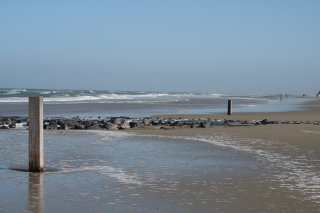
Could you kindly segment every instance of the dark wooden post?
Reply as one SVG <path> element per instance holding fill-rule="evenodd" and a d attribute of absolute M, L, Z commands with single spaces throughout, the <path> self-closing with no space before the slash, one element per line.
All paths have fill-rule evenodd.
<path fill-rule="evenodd" d="M 43 137 L 43 97 L 29 97 L 29 171 L 32 172 L 42 172 L 44 169 L 44 160 Z"/>
<path fill-rule="evenodd" d="M 228 115 L 230 115 L 232 114 L 232 100 L 228 100 L 228 113 L 227 111 Z"/>

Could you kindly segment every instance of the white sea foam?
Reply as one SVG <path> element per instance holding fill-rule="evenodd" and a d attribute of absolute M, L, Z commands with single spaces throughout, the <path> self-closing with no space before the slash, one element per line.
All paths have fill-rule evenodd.
<path fill-rule="evenodd" d="M 144 102 L 168 102 L 175 101 L 188 100 L 192 98 L 196 99 L 199 98 L 217 98 L 222 96 L 219 94 L 211 94 L 177 93 L 148 93 L 144 92 L 138 93 L 126 93 L 114 92 L 98 93 L 94 91 L 81 92 L 71 91 L 43 91 L 11 90 L 6 91 L 5 96 L 12 95 L 12 97 L 6 97 L 0 98 L 0 103 L 23 103 L 28 101 L 28 96 L 33 96 L 37 94 L 45 96 L 44 102 L 51 103 L 66 103 L 70 102 L 85 103 L 100 102 L 98 103 L 127 102 L 139 103 Z M 27 97 L 17 97 L 14 95 L 23 91 Z"/>
<path fill-rule="evenodd" d="M 239 105 L 242 107 L 247 107 L 254 108 L 258 106 L 250 104 L 249 104 L 247 105 Z"/>
<path fill-rule="evenodd" d="M 5 92 L 1 95 L 14 95 L 22 93 L 22 92 L 26 92 L 26 90 L 24 89 L 9 89 L 5 90 L 2 90 Z"/>
<path fill-rule="evenodd" d="M 53 91 L 44 91 L 39 93 L 42 95 L 45 95 L 50 94 L 55 92 Z"/>
<path fill-rule="evenodd" d="M 320 134 L 320 131 L 304 130 L 301 130 L 304 132 L 310 134 Z"/>
<path fill-rule="evenodd" d="M 124 132 L 120 131 L 107 131 L 95 130 L 90 131 L 93 132 L 99 136 L 99 141 L 116 141 L 114 140 L 122 139 L 122 138 L 131 136 L 131 134 L 129 133 Z"/>
<path fill-rule="evenodd" d="M 134 174 L 130 174 L 130 173 L 118 168 L 116 168 L 109 166 L 82 166 L 84 167 L 74 168 L 66 168 L 62 169 L 62 172 L 68 172 L 66 173 L 73 172 L 80 172 L 91 171 L 95 171 L 101 174 L 102 175 L 116 179 L 119 182 L 125 184 L 143 185 L 142 181 L 138 180 L 137 176 Z"/>
<path fill-rule="evenodd" d="M 23 103 L 28 102 L 28 98 L 22 97 L 10 97 L 8 98 L 0 98 L 0 103 Z"/>
<path fill-rule="evenodd" d="M 27 123 L 16 123 L 16 129 L 27 129 L 28 127 Z"/>

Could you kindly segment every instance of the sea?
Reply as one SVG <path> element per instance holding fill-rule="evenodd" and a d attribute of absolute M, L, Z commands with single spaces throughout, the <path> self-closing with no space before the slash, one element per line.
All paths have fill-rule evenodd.
<path fill-rule="evenodd" d="M 71 117 L 78 116 L 83 118 L 96 117 L 111 117 L 116 116 L 137 117 L 141 117 L 164 114 L 210 114 L 225 113 L 227 109 L 227 100 L 232 100 L 234 112 L 269 112 L 280 111 L 299 110 L 302 106 L 298 105 L 307 99 L 295 98 L 285 94 L 266 95 L 234 94 L 200 93 L 180 92 L 172 92 L 124 91 L 83 90 L 63 90 L 41 89 L 0 89 L 0 116 L 28 116 L 28 97 L 37 96 L 43 96 L 45 105 L 44 112 L 44 117 Z"/>
<path fill-rule="evenodd" d="M 108 212 L 260 212 L 320 212 L 320 161 L 319 157 L 307 155 L 303 151 L 291 144 L 260 140 L 239 138 L 228 135 L 180 137 L 143 135 L 118 131 L 45 131 L 44 138 L 45 173 L 24 172 L 28 164 L 28 131 L 24 129 L 0 130 L 0 212 L 32 212 L 36 213 L 71 212 L 87 213 Z M 0 89 L 0 116 L 27 116 L 27 104 L 29 96 L 43 96 L 45 104 L 45 117 L 95 117 L 128 116 L 132 117 L 149 116 L 160 114 L 216 114 L 226 112 L 226 100 L 233 99 L 234 111 L 242 112 L 277 111 L 301 110 L 301 99 L 277 95 L 264 96 L 246 95 L 232 95 L 208 93 L 123 92 L 115 91 L 11 89 Z"/>

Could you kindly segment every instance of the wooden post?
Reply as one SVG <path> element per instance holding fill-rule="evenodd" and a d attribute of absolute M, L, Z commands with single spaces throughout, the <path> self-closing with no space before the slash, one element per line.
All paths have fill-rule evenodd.
<path fill-rule="evenodd" d="M 231 115 L 232 113 L 232 100 L 228 100 L 228 115 Z"/>
<path fill-rule="evenodd" d="M 29 172 L 42 172 L 44 169 L 44 160 L 43 137 L 43 97 L 29 97 Z"/>

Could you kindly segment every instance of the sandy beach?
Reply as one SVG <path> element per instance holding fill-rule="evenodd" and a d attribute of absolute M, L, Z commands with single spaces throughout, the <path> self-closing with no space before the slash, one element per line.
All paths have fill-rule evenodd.
<path fill-rule="evenodd" d="M 320 125 L 289 124 L 276 124 L 274 125 L 264 125 L 244 127 L 243 126 L 237 127 L 216 126 L 211 128 L 205 129 L 200 128 L 190 129 L 178 128 L 166 130 L 155 128 L 131 129 L 128 131 L 140 134 L 152 135 L 183 136 L 208 135 L 229 135 L 244 138 L 249 138 L 262 139 L 276 141 L 282 141 L 301 146 L 303 148 L 308 148 L 312 149 L 320 146 Z M 308 102 L 304 104 L 305 109 L 297 111 L 283 112 L 255 113 L 239 113 L 235 112 L 231 115 L 222 114 L 218 115 L 161 115 L 154 117 L 167 118 L 202 118 L 240 120 L 261 120 L 266 119 L 274 121 L 320 121 L 320 100 L 316 100 L 312 102 Z"/>
<path fill-rule="evenodd" d="M 130 130 L 129 131 L 139 135 L 149 135 L 163 137 L 190 138 L 202 142 L 207 142 L 216 144 L 255 155 L 262 161 L 270 163 L 276 172 L 265 174 L 265 179 L 258 184 L 251 182 L 250 178 L 246 181 L 237 184 L 237 177 L 230 183 L 235 187 L 226 192 L 234 195 L 238 193 L 234 190 L 238 188 L 248 193 L 235 195 L 244 198 L 243 204 L 247 210 L 256 205 L 261 207 L 255 209 L 261 211 L 264 207 L 263 203 L 270 202 L 280 211 L 302 211 L 316 212 L 320 210 L 319 203 L 319 195 L 318 191 L 319 187 L 320 153 L 320 125 L 292 124 L 275 124 L 271 125 L 244 126 L 235 127 L 217 126 L 209 128 L 181 128 L 165 129 L 149 128 Z M 305 103 L 305 110 L 289 112 L 263 113 L 239 113 L 235 112 L 231 115 L 170 115 L 170 118 L 201 118 L 243 120 L 260 120 L 265 119 L 279 121 L 320 121 L 320 103 L 318 99 L 316 101 Z M 277 171 L 279 173 L 278 178 L 270 180 L 268 176 L 276 176 Z M 168 116 L 163 115 L 158 117 L 168 118 Z M 275 184 L 278 180 L 279 184 Z"/>
<path fill-rule="evenodd" d="M 28 210 L 32 212 L 89 212 L 93 210 L 97 212 L 269 212 L 320 212 L 320 206 L 320 127 L 317 122 L 320 121 L 320 102 L 317 100 L 306 103 L 303 110 L 286 112 L 252 113 L 239 113 L 235 110 L 233 115 L 220 114 L 202 115 L 163 115 L 154 117 L 169 118 L 207 118 L 221 120 L 237 120 L 246 121 L 267 119 L 271 121 L 302 121 L 298 124 L 286 123 L 242 126 L 214 125 L 207 128 L 197 128 L 170 126 L 153 125 L 114 131 L 98 130 L 46 130 L 45 135 L 46 165 L 58 170 L 37 176 L 9 169 L 13 165 L 24 165 L 26 161 L 27 131 L 17 129 L 1 131 L 0 145 L 1 145 L 0 185 L 3 191 L 0 195 L 0 211 L 21 212 Z M 14 197 L 23 201 L 17 204 L 10 197 Z M 303 121 L 317 121 L 308 124 L 302 124 Z"/>

